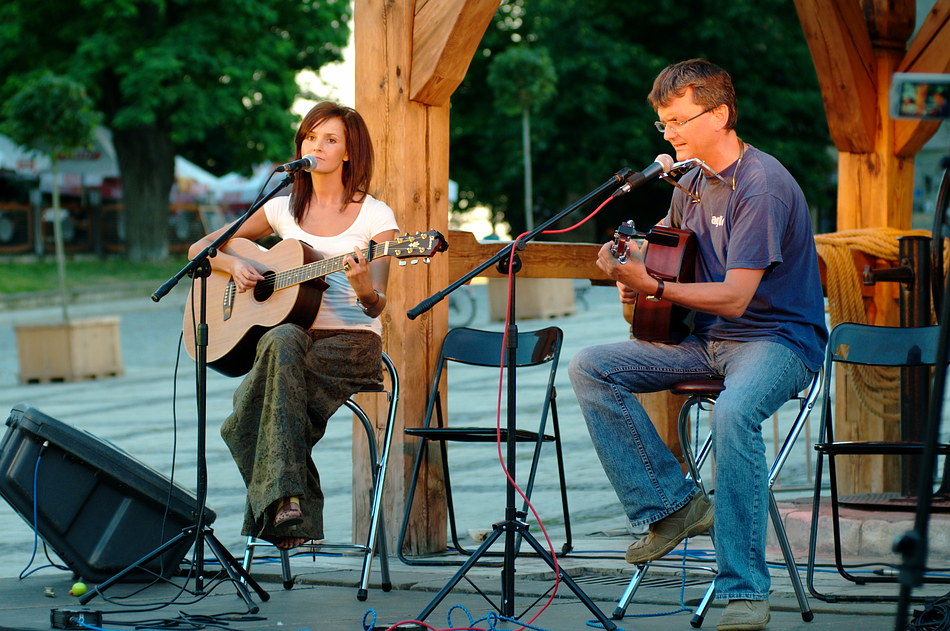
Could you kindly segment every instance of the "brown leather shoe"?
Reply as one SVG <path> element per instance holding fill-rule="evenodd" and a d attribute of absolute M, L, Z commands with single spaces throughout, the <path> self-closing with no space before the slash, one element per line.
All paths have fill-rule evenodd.
<path fill-rule="evenodd" d="M 723 613 L 717 625 L 717 631 L 757 631 L 765 629 L 770 619 L 770 609 L 768 600 L 740 600 L 730 600 Z"/>
<path fill-rule="evenodd" d="M 694 536 L 707 531 L 712 527 L 714 510 L 712 505 L 703 493 L 697 493 L 688 504 L 664 518 L 650 525 L 648 535 L 630 545 L 626 553 L 626 562 L 641 564 L 661 558 L 674 548 L 685 538 Z"/>

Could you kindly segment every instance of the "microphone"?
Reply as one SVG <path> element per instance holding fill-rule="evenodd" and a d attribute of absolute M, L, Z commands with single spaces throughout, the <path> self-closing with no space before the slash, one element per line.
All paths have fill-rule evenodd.
<path fill-rule="evenodd" d="M 640 172 L 635 172 L 625 178 L 626 181 L 616 190 L 612 193 L 611 197 L 618 197 L 628 193 L 648 181 L 658 177 L 673 167 L 674 161 L 670 155 L 666 154 L 659 154 L 653 163 Z"/>
<path fill-rule="evenodd" d="M 300 159 L 280 165 L 274 170 L 277 172 L 283 172 L 292 173 L 300 171 L 304 171 L 311 172 L 317 168 L 318 161 L 314 156 L 308 154 Z"/>

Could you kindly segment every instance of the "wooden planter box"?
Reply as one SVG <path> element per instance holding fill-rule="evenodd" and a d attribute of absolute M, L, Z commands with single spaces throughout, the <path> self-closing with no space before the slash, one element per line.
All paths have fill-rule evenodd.
<path fill-rule="evenodd" d="M 544 278 L 516 278 L 516 315 L 518 319 L 537 319 L 572 315 L 575 311 L 575 300 L 573 280 L 565 278 L 548 279 Z M 490 315 L 492 321 L 504 321 L 507 313 L 508 280 L 504 278 L 489 278 L 489 289 Z"/>
<path fill-rule="evenodd" d="M 66 323 L 15 326 L 20 371 L 18 380 L 22 383 L 68 382 L 122 375 L 124 371 L 122 362 L 119 329 L 119 317 L 114 316 L 79 320 Z"/>

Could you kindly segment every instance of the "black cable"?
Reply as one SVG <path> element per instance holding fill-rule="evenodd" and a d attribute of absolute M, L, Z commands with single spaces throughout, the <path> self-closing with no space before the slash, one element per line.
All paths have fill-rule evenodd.
<path fill-rule="evenodd" d="M 907 625 L 906 631 L 950 631 L 950 592 L 926 604 L 922 610 L 915 610 L 912 619 Z"/>

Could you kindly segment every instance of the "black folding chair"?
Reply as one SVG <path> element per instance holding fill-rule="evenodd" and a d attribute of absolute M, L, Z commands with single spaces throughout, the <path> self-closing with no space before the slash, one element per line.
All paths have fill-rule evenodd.
<path fill-rule="evenodd" d="M 495 443 L 498 438 L 494 422 L 480 427 L 446 427 L 443 407 L 447 405 L 438 389 L 450 362 L 499 370 L 502 360 L 503 333 L 464 328 L 450 329 L 444 339 L 433 378 L 422 427 L 405 429 L 406 434 L 418 437 L 420 441 L 407 495 L 406 507 L 397 545 L 398 556 L 403 562 L 413 565 L 461 565 L 463 561 L 440 559 L 410 558 L 404 554 L 405 538 L 419 476 L 424 462 L 429 456 L 430 443 L 439 443 L 451 540 L 455 550 L 465 556 L 475 552 L 463 546 L 459 539 L 450 475 L 447 442 Z M 525 383 L 520 376 L 523 368 L 547 366 L 546 382 L 540 402 L 540 413 L 530 428 L 517 428 L 514 439 L 518 442 L 535 444 L 524 493 L 530 499 L 535 484 L 543 443 L 554 442 L 566 539 L 561 552 L 566 555 L 572 548 L 571 531 L 561 443 L 556 404 L 555 376 L 563 337 L 562 331 L 555 326 L 544 329 L 518 333 L 516 365 L 519 372 L 519 386 Z M 500 429 L 502 443 L 508 440 L 507 426 Z M 547 423 L 550 414 L 551 430 L 548 434 Z M 526 392 L 529 388 L 519 387 L 519 391 Z M 527 501 L 521 510 L 527 511 Z"/>
<path fill-rule="evenodd" d="M 840 525 L 839 498 L 836 458 L 883 455 L 894 456 L 920 456 L 923 452 L 923 443 L 904 441 L 835 441 L 830 389 L 833 373 L 840 364 L 856 366 L 880 366 L 906 368 L 935 366 L 939 327 L 900 328 L 848 323 L 841 323 L 832 330 L 827 348 L 824 372 L 824 394 L 822 399 L 820 434 L 815 448 L 818 453 L 808 555 L 807 582 L 810 593 L 817 598 L 829 602 L 849 601 L 858 602 L 897 601 L 897 594 L 879 595 L 832 594 L 819 592 L 814 584 L 823 477 L 823 460 L 827 457 L 830 486 L 831 527 L 833 538 L 835 566 L 841 576 L 855 584 L 898 582 L 898 577 L 869 571 L 858 575 L 842 561 L 842 539 Z M 925 582 L 938 583 L 950 583 L 950 578 L 930 575 L 925 577 Z M 947 455 L 950 451 L 950 444 L 941 444 L 936 447 L 939 454 Z M 897 566 L 896 553 L 894 560 L 879 564 Z M 866 571 L 870 566 L 866 563 L 862 563 Z"/>

